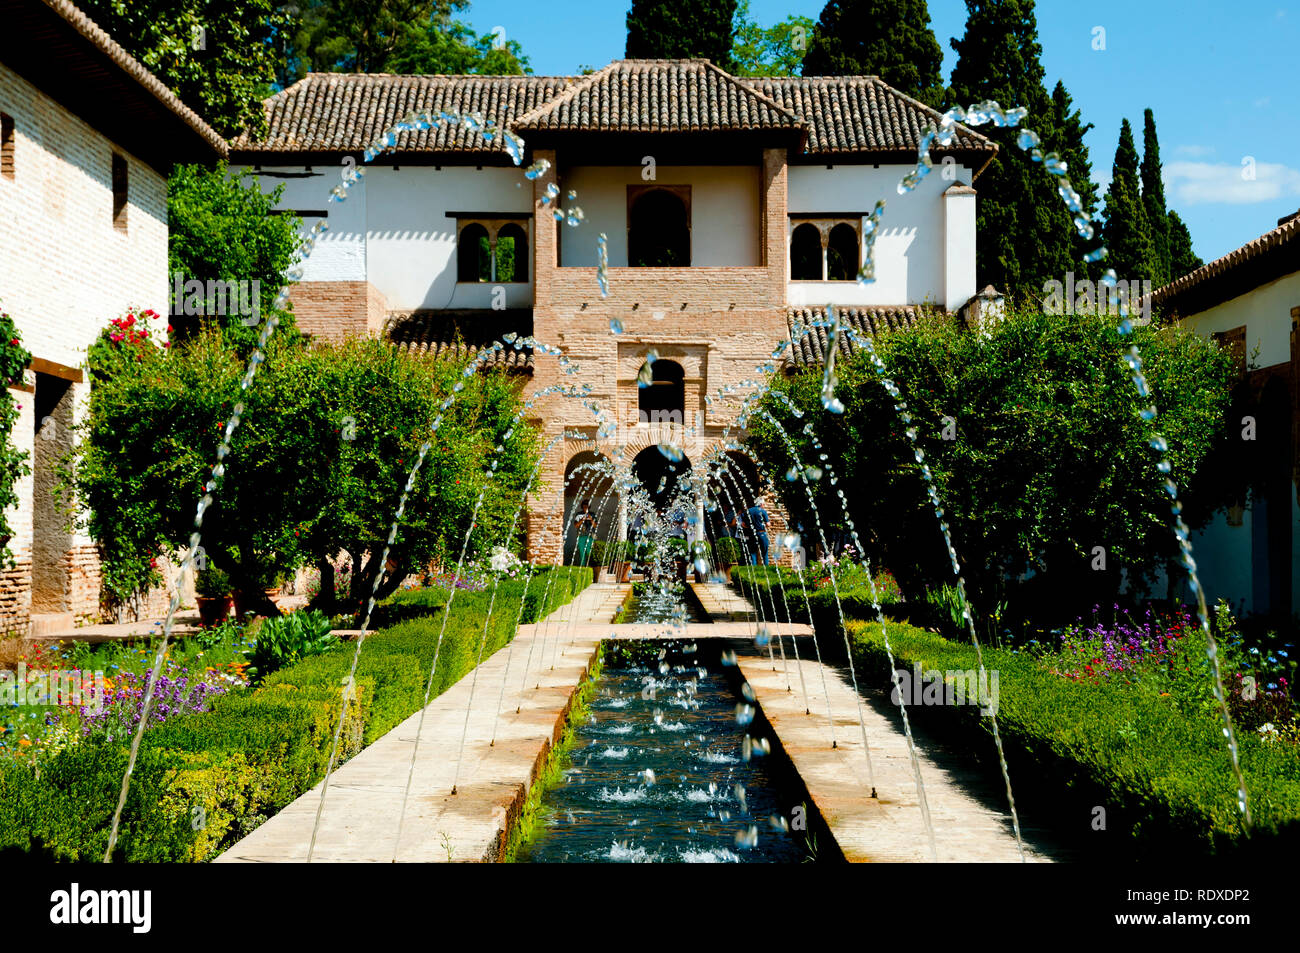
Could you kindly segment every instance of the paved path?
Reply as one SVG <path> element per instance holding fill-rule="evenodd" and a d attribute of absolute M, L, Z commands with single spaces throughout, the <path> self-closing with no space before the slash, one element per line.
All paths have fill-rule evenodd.
<path fill-rule="evenodd" d="M 594 657 L 601 636 L 569 635 L 557 625 L 539 635 L 523 630 L 512 643 L 485 660 L 477 669 L 477 685 L 472 671 L 426 708 L 400 846 L 396 842 L 398 820 L 420 718 L 419 711 L 340 767 L 332 775 L 312 861 L 341 862 L 390 862 L 394 859 L 419 862 L 502 860 L 506 823 L 520 811 L 528 788 L 563 724 L 571 698 Z M 215 862 L 305 862 L 320 797 L 319 784 L 218 857 Z M 463 761 L 456 767 L 468 706 L 470 714 Z M 493 732 L 498 699 L 502 697 L 503 674 L 505 689 L 499 722 Z M 534 651 L 525 681 L 530 649 Z"/>
<path fill-rule="evenodd" d="M 853 862 L 890 861 L 929 861 L 930 855 L 904 732 L 894 711 L 887 717 L 865 701 L 862 705 L 872 765 L 870 773 L 864 756 L 857 701 L 849 673 L 809 660 L 814 648 L 806 638 L 800 645 L 801 663 L 796 663 L 788 642 L 786 663 L 754 655 L 742 656 L 738 664 L 772 727 L 847 859 Z M 978 797 L 969 792 L 989 787 L 983 779 L 974 777 L 968 766 L 946 767 L 931 760 L 922 749 L 918 754 L 940 862 L 1016 862 L 1020 861 L 1004 796 Z M 1051 859 L 1026 847 L 1026 859 L 1033 862 Z M 826 713 L 829 696 L 836 747 L 832 748 L 832 729 Z M 878 798 L 869 796 L 873 781 Z"/>

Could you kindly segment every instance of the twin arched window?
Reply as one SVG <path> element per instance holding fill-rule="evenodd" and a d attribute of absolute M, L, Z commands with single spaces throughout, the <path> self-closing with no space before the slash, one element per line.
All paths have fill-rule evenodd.
<path fill-rule="evenodd" d="M 528 281 L 528 241 L 526 231 L 520 224 L 513 222 L 502 223 L 470 221 L 461 223 L 457 247 L 457 281 L 464 283 L 486 282 L 499 283 L 522 283 Z"/>
<path fill-rule="evenodd" d="M 790 281 L 817 281 L 821 280 L 844 281 L 856 280 L 861 260 L 859 233 L 855 225 L 842 221 L 837 223 L 808 221 L 800 224 L 792 232 L 790 246 Z"/>

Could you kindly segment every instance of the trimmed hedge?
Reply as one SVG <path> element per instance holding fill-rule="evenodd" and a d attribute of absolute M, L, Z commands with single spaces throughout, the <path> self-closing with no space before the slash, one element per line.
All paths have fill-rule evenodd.
<path fill-rule="evenodd" d="M 756 603 L 760 597 L 767 613 L 774 604 L 780 621 L 784 621 L 787 607 L 794 623 L 807 623 L 811 612 L 812 623 L 817 632 L 840 632 L 840 616 L 833 589 L 828 586 L 816 588 L 808 570 L 804 570 L 804 589 L 800 588 L 797 574 L 788 568 L 752 566 L 736 566 L 731 575 L 733 583 L 745 597 Z M 845 619 L 875 619 L 875 612 L 864 573 L 856 572 L 839 582 L 839 598 Z M 896 596 L 891 597 L 882 591 L 879 595 L 883 611 L 888 619 L 906 613 L 908 607 Z M 837 638 L 823 646 L 823 651 L 843 656 L 841 641 Z M 784 603 L 780 590 L 785 585 Z"/>
<path fill-rule="evenodd" d="M 340 712 L 342 680 L 349 671 L 356 644 L 347 642 L 336 649 L 300 661 L 269 676 L 261 687 L 216 698 L 210 712 L 174 718 L 145 732 L 123 819 L 115 859 L 131 861 L 202 861 L 214 857 L 322 779 Z M 341 743 L 341 760 L 346 760 L 420 708 L 440 631 L 443 639 L 431 696 L 439 695 L 473 668 L 487 623 L 485 658 L 512 639 L 525 583 L 513 578 L 500 584 L 490 620 L 487 616 L 491 592 L 458 591 L 443 632 L 445 598 L 416 591 L 394 595 L 397 606 L 424 605 L 425 613 L 368 636 L 358 666 L 355 704 L 350 705 Z M 0 766 L 0 848 L 43 852 L 62 859 L 95 861 L 103 856 L 127 758 L 126 737 L 112 744 L 80 743 L 38 766 L 12 762 Z M 532 577 L 524 607 L 524 622 L 532 622 L 570 601 L 593 580 L 589 567 L 551 567 Z"/>
<path fill-rule="evenodd" d="M 1172 692 L 1123 680 L 1078 681 L 1054 673 L 1031 654 L 984 647 L 985 668 L 999 673 L 998 722 L 1021 810 L 1060 811 L 1085 844 L 1135 860 L 1152 856 L 1199 856 L 1243 850 L 1278 851 L 1283 841 L 1294 847 L 1300 840 L 1300 754 L 1284 742 L 1266 742 L 1249 732 L 1237 732 L 1254 822 L 1252 838 L 1243 837 L 1236 805 L 1236 788 L 1221 727 L 1209 694 L 1209 670 L 1199 632 L 1185 637 L 1185 672 Z M 898 669 L 976 671 L 975 648 L 911 626 L 891 621 L 887 631 Z M 975 705 L 909 706 L 909 716 L 983 756 L 994 757 L 990 722 Z M 849 629 L 863 683 L 890 688 L 888 662 L 878 624 L 852 620 Z M 1108 838 L 1090 830 L 1092 806 L 1106 808 Z"/>

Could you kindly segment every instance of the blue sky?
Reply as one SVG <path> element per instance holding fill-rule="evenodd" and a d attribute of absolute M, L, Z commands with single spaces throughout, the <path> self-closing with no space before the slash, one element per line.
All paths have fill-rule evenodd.
<path fill-rule="evenodd" d="M 1275 227 L 1277 218 L 1300 209 L 1300 123 L 1284 110 L 1300 106 L 1300 4 L 1272 0 L 1039 0 L 1037 18 L 1049 88 L 1062 78 L 1086 121 L 1096 125 L 1087 137 L 1096 180 L 1107 183 L 1121 120 L 1129 117 L 1140 143 L 1143 108 L 1154 109 L 1165 171 L 1167 199 L 1189 226 L 1197 253 L 1208 262 Z M 481 33 L 499 26 L 522 45 L 537 74 L 573 74 L 584 65 L 599 66 L 623 55 L 628 0 L 530 0 L 475 0 L 463 16 Z M 932 26 L 945 53 L 945 80 L 956 59 L 947 40 L 964 32 L 965 4 L 960 0 L 929 0 Z M 824 0 L 751 0 L 751 11 L 760 24 L 770 25 L 794 13 L 818 17 Z M 1105 50 L 1093 49 L 1096 27 L 1104 28 Z"/>

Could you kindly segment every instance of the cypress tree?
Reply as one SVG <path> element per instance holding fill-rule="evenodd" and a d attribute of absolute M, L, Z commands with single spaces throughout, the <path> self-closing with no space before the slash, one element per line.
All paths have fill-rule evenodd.
<path fill-rule="evenodd" d="M 1055 139 L 1050 144 L 1066 162 L 1068 178 L 1080 197 L 1083 207 L 1092 218 L 1096 216 L 1098 202 L 1098 188 L 1093 180 L 1089 151 L 1084 139 L 1085 134 L 1093 128 L 1093 123 L 1083 123 L 1080 111 L 1073 109 L 1073 99 L 1059 79 L 1052 92 L 1052 125 L 1055 131 Z M 1083 256 L 1099 245 L 1099 238 L 1085 239 L 1075 231 L 1072 235 L 1071 267 L 1077 274 L 1091 276 L 1096 269 L 1083 261 Z"/>
<path fill-rule="evenodd" d="M 1202 266 L 1203 262 L 1193 251 L 1190 233 L 1176 211 L 1170 210 L 1168 214 L 1168 229 L 1171 266 L 1170 271 L 1170 281 L 1175 280 Z"/>
<path fill-rule="evenodd" d="M 1050 176 L 1015 145 L 1014 131 L 982 127 L 980 131 L 999 140 L 1002 149 L 974 184 L 977 191 L 977 283 L 990 284 L 1009 294 L 1041 298 L 1045 281 L 1062 281 L 1071 267 L 1073 225 Z M 967 0 L 968 15 L 964 37 L 951 43 L 959 58 L 954 68 L 948 102 L 965 106 L 987 99 L 996 100 L 1004 109 L 1023 105 L 1030 111 L 1023 125 L 1036 131 L 1049 146 L 1056 141 L 1052 102 L 1045 88 L 1033 0 Z"/>
<path fill-rule="evenodd" d="M 1140 191 L 1138 171 L 1138 156 L 1130 123 L 1123 119 L 1112 172 L 1112 180 L 1106 194 L 1104 238 L 1109 253 L 1104 265 L 1114 270 L 1120 280 L 1153 280 L 1153 250 L 1150 227 Z"/>
<path fill-rule="evenodd" d="M 823 9 L 812 36 L 804 62 L 803 75 L 877 75 L 891 86 L 931 106 L 938 106 L 943 99 L 942 50 L 930 26 L 930 17 L 926 0 L 830 0 Z"/>
<path fill-rule="evenodd" d="M 1168 218 L 1162 178 L 1158 139 L 1152 110 L 1148 107 L 1144 112 L 1144 142 L 1141 169 L 1142 200 L 1150 228 L 1153 249 L 1152 278 L 1154 286 L 1158 287 L 1170 281 L 1171 263 Z"/>
<path fill-rule="evenodd" d="M 723 69 L 731 69 L 730 53 L 733 43 L 733 22 L 738 0 L 634 0 L 625 20 L 628 32 L 625 55 L 629 58 L 707 58 Z"/>

